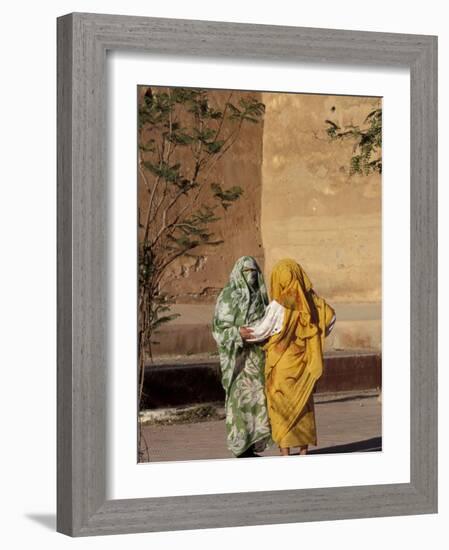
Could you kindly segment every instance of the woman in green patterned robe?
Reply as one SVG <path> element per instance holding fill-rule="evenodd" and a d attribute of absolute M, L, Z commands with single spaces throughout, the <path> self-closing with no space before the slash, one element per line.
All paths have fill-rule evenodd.
<path fill-rule="evenodd" d="M 227 447 L 237 457 L 256 456 L 255 452 L 262 452 L 271 440 L 271 432 L 268 418 L 264 388 L 264 351 L 256 344 L 250 344 L 244 340 L 252 335 L 245 327 L 262 318 L 268 303 L 268 297 L 262 273 L 256 261 L 251 256 L 245 256 L 238 259 L 232 270 L 229 281 L 218 297 L 212 327 L 213 336 L 217 343 L 222 375 L 222 384 L 226 393 L 225 407 L 226 417 Z"/>

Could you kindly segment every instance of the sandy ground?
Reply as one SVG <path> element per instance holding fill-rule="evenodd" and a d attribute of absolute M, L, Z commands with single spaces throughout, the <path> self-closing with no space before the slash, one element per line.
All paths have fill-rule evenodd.
<path fill-rule="evenodd" d="M 333 398 L 315 404 L 318 439 L 318 446 L 309 448 L 311 453 L 365 452 L 381 450 L 381 403 L 377 397 L 353 397 Z M 233 456 L 226 447 L 224 420 L 213 420 L 189 424 L 163 425 L 164 426 L 150 425 L 143 427 L 143 434 L 148 446 L 149 461 L 154 462 L 164 461 L 224 458 Z M 274 456 L 280 453 L 275 446 L 263 452 L 262 456 Z"/>

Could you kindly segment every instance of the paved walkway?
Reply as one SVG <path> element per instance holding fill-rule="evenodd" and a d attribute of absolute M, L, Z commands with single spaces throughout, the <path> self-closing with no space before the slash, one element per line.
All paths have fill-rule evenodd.
<path fill-rule="evenodd" d="M 381 404 L 378 397 L 354 397 L 334 398 L 317 402 L 315 406 L 318 438 L 318 446 L 310 449 L 311 453 L 359 452 L 381 450 Z M 223 458 L 232 457 L 225 444 L 225 428 L 223 419 L 190 424 L 162 425 L 148 425 L 143 427 L 143 433 L 149 449 L 149 461 L 164 461 Z M 276 446 L 264 451 L 263 456 L 271 456 L 280 454 Z"/>

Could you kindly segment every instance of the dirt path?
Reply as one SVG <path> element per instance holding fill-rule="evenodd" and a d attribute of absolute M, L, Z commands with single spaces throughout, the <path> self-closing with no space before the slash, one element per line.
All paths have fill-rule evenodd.
<path fill-rule="evenodd" d="M 377 397 L 358 398 L 326 401 L 315 404 L 318 438 L 318 446 L 310 449 L 312 453 L 335 452 L 355 452 L 375 450 L 380 450 L 381 444 L 381 405 Z M 144 426 L 143 431 L 149 447 L 149 461 L 165 461 L 221 458 L 233 457 L 226 447 L 224 422 L 215 420 L 190 424 L 182 424 L 166 426 Z M 277 455 L 278 451 L 275 446 L 263 452 L 263 456 L 270 456 Z"/>

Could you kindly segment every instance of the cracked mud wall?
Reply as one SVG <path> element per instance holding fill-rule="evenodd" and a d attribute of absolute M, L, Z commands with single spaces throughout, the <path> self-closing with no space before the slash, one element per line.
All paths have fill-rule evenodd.
<path fill-rule="evenodd" d="M 243 255 L 253 255 L 262 267 L 264 263 L 260 223 L 261 205 L 263 127 L 263 121 L 257 124 L 243 124 L 239 138 L 211 172 L 208 180 L 221 183 L 224 188 L 239 186 L 244 190 L 242 196 L 226 210 L 221 208 L 218 213 L 220 220 L 211 225 L 210 229 L 214 234 L 214 240 L 224 240 L 223 244 L 216 246 L 204 246 L 194 250 L 194 257 L 185 257 L 176 261 L 170 268 L 164 280 L 164 289 L 175 296 L 177 304 L 214 304 L 218 294 L 229 279 L 229 274 L 237 258 Z M 208 96 L 212 107 L 223 106 L 229 98 L 229 91 L 210 90 Z M 237 92 L 232 94 L 232 102 L 237 105 L 240 98 L 254 97 L 261 102 L 261 92 Z M 139 204 L 143 206 L 148 199 L 141 179 L 139 185 Z M 189 154 L 189 150 L 180 148 L 174 161 L 182 162 Z M 142 87 L 141 94 L 145 92 L 146 87 Z"/>

